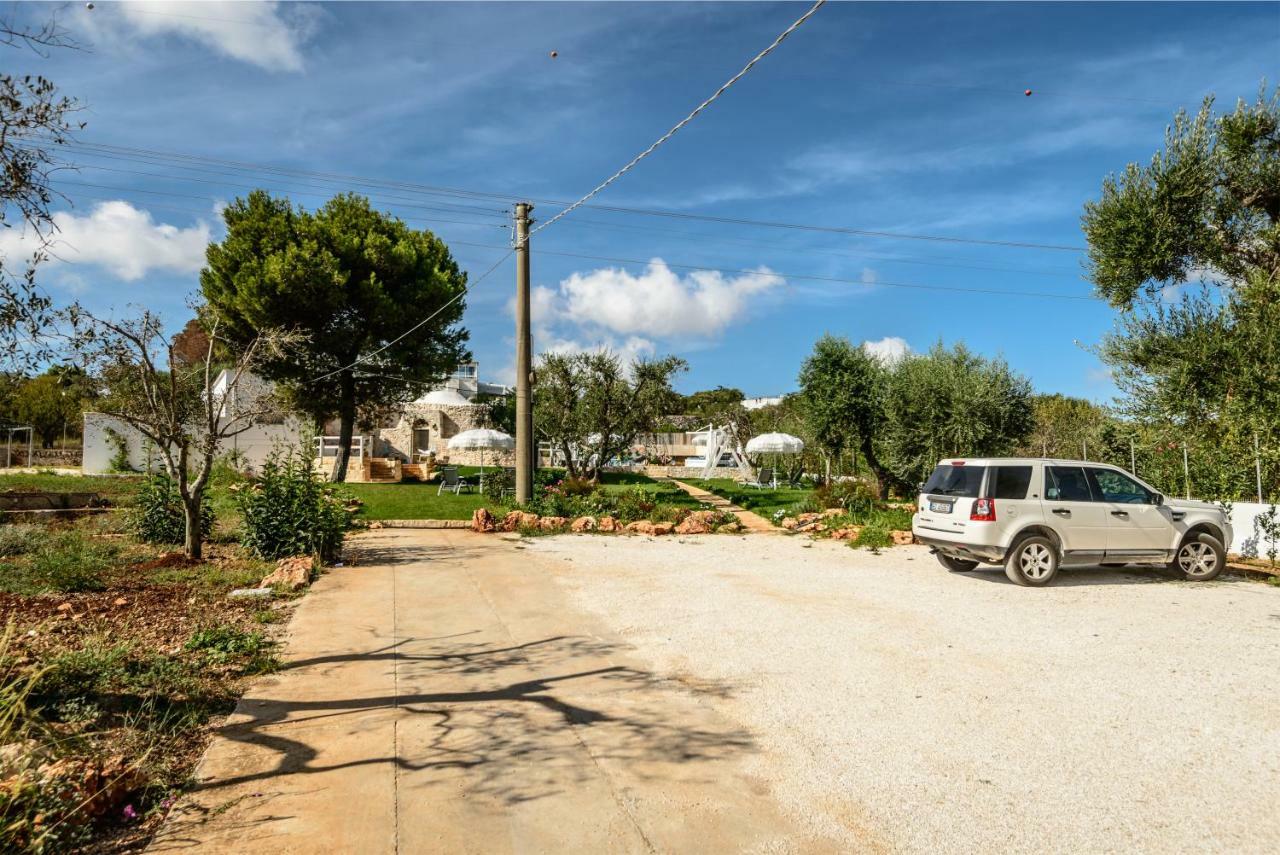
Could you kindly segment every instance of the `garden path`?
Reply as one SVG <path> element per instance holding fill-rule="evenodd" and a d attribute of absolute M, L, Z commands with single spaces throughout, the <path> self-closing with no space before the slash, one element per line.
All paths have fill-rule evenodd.
<path fill-rule="evenodd" d="M 717 509 L 733 513 L 747 532 L 778 534 L 784 532 L 762 516 L 733 504 L 726 499 L 716 494 L 674 479 L 669 479 L 671 483 L 678 487 L 694 498 Z"/>

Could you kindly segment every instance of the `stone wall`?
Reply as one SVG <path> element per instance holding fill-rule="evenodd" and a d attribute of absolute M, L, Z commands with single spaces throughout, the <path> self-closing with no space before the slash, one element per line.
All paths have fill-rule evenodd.
<path fill-rule="evenodd" d="M 414 431 L 423 428 L 430 432 L 429 441 L 430 450 L 435 451 L 437 460 L 466 465 L 478 465 L 479 452 L 450 452 L 447 444 L 449 438 L 463 431 L 482 427 L 488 411 L 487 406 L 475 404 L 458 405 L 411 403 L 404 405 L 398 424 L 392 428 L 384 428 L 379 431 L 374 452 L 375 456 L 388 457 L 408 462 L 414 462 L 418 450 L 414 446 Z M 503 452 L 489 452 L 485 460 L 494 459 Z M 474 455 L 478 463 L 470 464 L 470 455 Z"/>
<path fill-rule="evenodd" d="M 645 465 L 643 469 L 644 474 L 652 478 L 699 479 L 704 477 L 705 469 L 700 466 L 696 467 Z M 741 471 L 735 467 L 714 467 L 711 473 L 711 478 L 731 478 L 736 480 L 742 477 Z"/>

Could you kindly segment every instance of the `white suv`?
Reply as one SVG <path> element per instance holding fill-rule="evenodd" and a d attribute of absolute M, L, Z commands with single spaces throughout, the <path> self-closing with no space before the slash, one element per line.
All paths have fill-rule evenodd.
<path fill-rule="evenodd" d="M 943 565 L 955 572 L 971 571 L 980 563 L 1003 564 L 1008 578 L 1019 585 L 1044 586 L 1053 580 L 1060 566 L 1081 565 L 1122 566 L 1129 563 L 1164 565 L 1194 580 L 1216 579 L 1226 564 L 1225 546 L 1233 536 L 1225 510 L 1211 503 L 1167 498 L 1128 472 L 1106 464 L 1076 460 L 995 458 L 942 460 L 922 487 L 912 529 L 916 537 L 934 551 Z"/>

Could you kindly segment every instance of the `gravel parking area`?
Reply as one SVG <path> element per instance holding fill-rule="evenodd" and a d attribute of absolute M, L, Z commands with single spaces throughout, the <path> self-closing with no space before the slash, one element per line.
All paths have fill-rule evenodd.
<path fill-rule="evenodd" d="M 796 538 L 752 536 L 670 540 L 593 537 L 540 538 L 528 541 L 524 554 L 549 569 L 572 601 L 629 644 L 654 671 L 729 683 L 731 692 L 716 708 L 754 733 L 763 750 L 748 760 L 787 810 L 809 829 L 858 851 L 965 852 L 1197 851 L 1274 852 L 1280 848 L 1280 588 L 1236 577 L 1195 585 L 1155 571 L 1064 570 L 1056 586 L 1044 589 L 1016 588 L 996 569 L 949 575 L 923 547 L 898 548 L 878 555 Z"/>

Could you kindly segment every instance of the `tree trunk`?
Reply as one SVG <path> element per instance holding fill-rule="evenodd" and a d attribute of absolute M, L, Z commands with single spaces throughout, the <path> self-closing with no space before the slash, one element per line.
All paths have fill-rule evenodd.
<path fill-rule="evenodd" d="M 340 374 L 340 384 L 341 398 L 339 414 L 340 421 L 339 444 L 331 477 L 332 482 L 345 482 L 350 456 L 350 448 L 353 437 L 356 409 L 354 376 L 348 371 Z"/>
<path fill-rule="evenodd" d="M 197 492 L 189 498 L 183 497 L 185 524 L 184 552 L 188 559 L 200 559 L 202 554 L 201 508 L 202 504 L 202 494 Z"/>
<path fill-rule="evenodd" d="M 873 478 L 877 495 L 882 500 L 887 499 L 890 476 L 879 461 L 874 450 L 872 441 L 869 436 L 860 437 L 860 449 L 867 462 Z"/>

